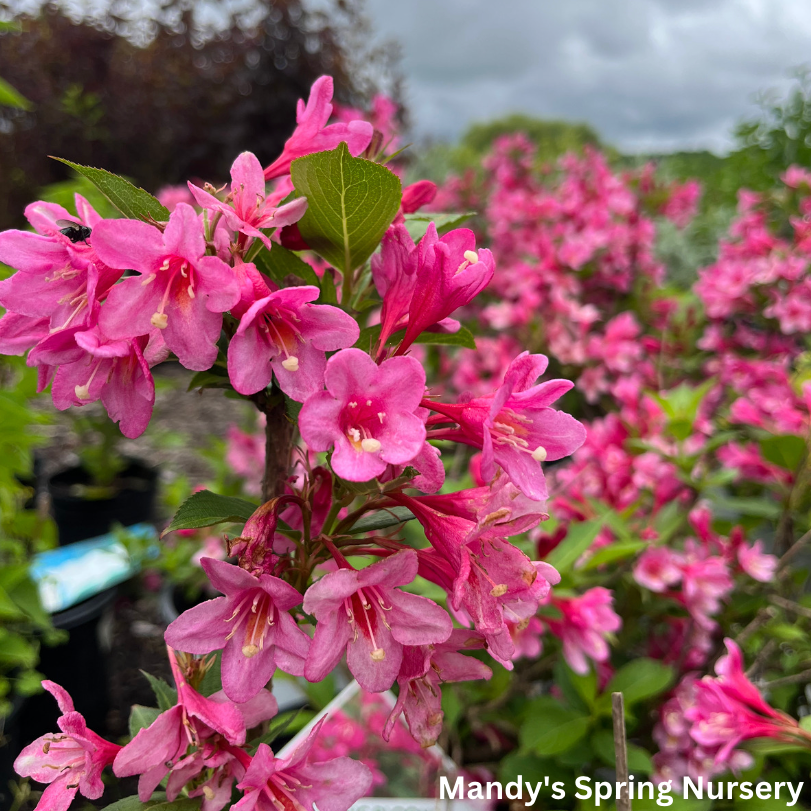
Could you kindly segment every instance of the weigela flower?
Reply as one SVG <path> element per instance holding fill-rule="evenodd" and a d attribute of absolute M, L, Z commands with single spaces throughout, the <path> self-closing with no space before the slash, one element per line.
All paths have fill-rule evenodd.
<path fill-rule="evenodd" d="M 118 423 L 123 436 L 134 438 L 142 434 L 150 421 L 155 399 L 155 389 L 150 367 L 164 360 L 168 353 L 159 330 L 152 330 L 151 335 L 143 335 L 127 340 L 109 340 L 96 328 L 75 334 L 74 343 L 84 354 L 79 360 L 59 366 L 53 381 L 52 394 L 54 405 L 62 411 L 72 406 L 80 406 L 101 399 L 111 420 Z"/>
<path fill-rule="evenodd" d="M 309 681 L 320 681 L 334 669 L 346 650 L 348 667 L 361 686 L 369 692 L 380 692 L 391 687 L 400 669 L 404 646 L 426 645 L 444 642 L 451 635 L 452 623 L 448 614 L 431 600 L 402 591 L 395 587 L 410 584 L 418 574 L 418 555 L 412 550 L 404 550 L 384 560 L 358 571 L 346 566 L 327 574 L 309 588 L 304 597 L 304 610 L 319 620 L 303 673 Z"/>
<path fill-rule="evenodd" d="M 278 290 L 256 300 L 241 317 L 239 326 L 228 347 L 228 369 L 230 380 L 238 392 L 248 395 L 265 389 L 275 374 L 281 388 L 292 399 L 301 402 L 322 389 L 326 364 L 326 352 L 352 346 L 358 338 L 359 328 L 355 319 L 337 307 L 311 304 L 321 295 L 316 286 L 301 286 Z"/>
<path fill-rule="evenodd" d="M 87 728 L 84 717 L 75 711 L 72 699 L 62 687 L 48 680 L 43 680 L 42 687 L 54 696 L 62 713 L 57 723 L 61 732 L 43 735 L 24 748 L 14 762 L 14 769 L 21 777 L 30 777 L 39 782 L 48 784 L 34 811 L 65 811 L 79 791 L 86 799 L 95 800 L 101 798 L 104 788 L 100 774 L 106 766 L 112 764 L 121 747 L 105 740 Z"/>
<path fill-rule="evenodd" d="M 223 313 L 237 303 L 240 294 L 238 282 L 233 270 L 217 256 L 206 256 L 206 244 L 202 223 L 192 207 L 180 202 L 172 213 L 163 234 L 157 227 L 139 221 L 122 219 L 102 221 L 93 231 L 93 244 L 101 259 L 112 267 L 136 270 L 141 276 L 127 278 L 112 289 L 100 315 L 100 325 L 105 335 L 114 340 L 147 334 L 154 328 L 162 330 L 166 344 L 186 368 L 197 371 L 210 368 L 217 356 L 216 342 L 220 335 Z"/>
<path fill-rule="evenodd" d="M 389 741 L 397 719 L 404 714 L 412 735 L 424 749 L 433 745 L 441 732 L 444 717 L 441 705 L 441 683 L 484 679 L 489 679 L 492 675 L 491 669 L 477 659 L 462 655 L 459 651 L 484 648 L 484 640 L 481 634 L 465 629 L 455 629 L 447 641 L 439 644 L 404 648 L 402 664 L 397 679 L 399 686 L 398 699 L 387 720 L 383 732 L 384 740 Z"/>
<path fill-rule="evenodd" d="M 26 208 L 26 217 L 38 233 L 9 230 L 0 234 L 0 260 L 19 271 L 6 280 L 0 281 L 0 304 L 11 312 L 24 316 L 50 319 L 51 331 L 84 324 L 88 329 L 88 313 L 122 275 L 122 270 L 114 270 L 99 259 L 95 249 L 95 239 L 74 242 L 61 232 L 62 228 L 58 221 L 65 220 L 95 229 L 102 219 L 81 195 L 76 195 L 78 218 L 59 205 L 43 202 L 33 203 Z"/>
<path fill-rule="evenodd" d="M 230 745 L 239 746 L 245 742 L 246 730 L 274 716 L 278 710 L 275 698 L 267 690 L 259 690 L 249 703 L 233 704 L 220 692 L 206 698 L 189 685 L 180 670 L 174 654 L 170 649 L 169 657 L 178 693 L 177 705 L 160 714 L 150 726 L 141 729 L 129 743 L 118 752 L 113 765 L 114 773 L 119 777 L 140 775 L 138 793 L 141 802 L 147 802 L 158 785 L 168 774 L 167 795 L 172 802 L 191 778 L 206 768 L 221 769 L 231 758 L 228 753 Z M 220 807 L 215 803 L 206 811 L 216 811 Z"/>
<path fill-rule="evenodd" d="M 297 106 L 297 127 L 285 144 L 282 155 L 264 170 L 265 179 L 269 180 L 289 173 L 291 164 L 294 159 L 312 153 L 334 149 L 342 142 L 346 143 L 351 155 L 358 156 L 365 150 L 372 140 L 373 128 L 370 123 L 360 120 L 327 124 L 332 113 L 333 79 L 329 76 L 322 76 L 313 83 L 307 103 L 300 99 Z"/>
<path fill-rule="evenodd" d="M 231 807 L 236 811 L 314 811 L 313 803 L 317 804 L 318 811 L 346 811 L 357 800 L 367 794 L 372 782 L 372 774 L 365 765 L 347 757 L 340 757 L 324 762 L 310 762 L 310 751 L 323 723 L 324 719 L 314 726 L 307 739 L 287 758 L 275 758 L 268 744 L 260 744 L 238 787 L 245 795 Z"/>
<path fill-rule="evenodd" d="M 170 647 L 190 653 L 201 654 L 222 649 L 222 681 L 225 694 L 233 701 L 242 703 L 257 695 L 270 679 L 278 666 L 292 675 L 303 675 L 310 639 L 297 625 L 288 611 L 301 602 L 302 596 L 289 584 L 268 574 L 261 574 L 257 577 L 234 565 L 218 560 L 203 557 L 201 564 L 214 587 L 225 595 L 202 603 L 186 611 L 167 627 L 165 638 Z"/>
<path fill-rule="evenodd" d="M 408 322 L 405 335 L 397 351 L 398 355 L 404 353 L 419 335 L 434 324 L 438 323 L 469 302 L 485 288 L 493 277 L 494 263 L 492 253 L 486 249 L 475 250 L 476 244 L 475 235 L 468 229 L 456 229 L 440 238 L 433 221 L 417 247 L 418 257 L 408 311 Z"/>
<path fill-rule="evenodd" d="M 588 658 L 598 662 L 606 661 L 610 655 L 605 636 L 618 630 L 622 624 L 621 619 L 612 608 L 613 596 L 610 590 L 600 587 L 595 587 L 576 598 L 553 600 L 553 605 L 562 612 L 562 619 L 546 619 L 551 632 L 562 640 L 564 657 L 571 668 L 578 674 L 585 675 L 589 670 Z"/>
<path fill-rule="evenodd" d="M 719 659 L 715 668 L 718 677 L 707 676 L 695 682 L 695 704 L 686 710 L 685 718 L 691 722 L 690 735 L 701 746 L 716 749 L 715 764 L 727 761 L 737 745 L 742 741 L 754 738 L 771 738 L 785 742 L 808 743 L 811 738 L 793 718 L 769 706 L 764 700 L 759 691 L 744 674 L 742 651 L 731 639 L 725 639 L 727 654 Z"/>
<path fill-rule="evenodd" d="M 425 388 L 425 370 L 414 358 L 390 358 L 379 366 L 361 349 L 345 349 L 333 355 L 327 362 L 324 380 L 327 390 L 315 393 L 307 399 L 299 415 L 299 427 L 302 437 L 311 450 L 319 452 L 334 448 L 331 464 L 336 474 L 347 481 L 368 481 L 382 474 L 388 465 L 406 465 L 422 450 L 426 437 L 425 424 L 416 413 Z"/>
<path fill-rule="evenodd" d="M 298 221 L 306 211 L 307 205 L 306 198 L 298 198 L 283 206 L 277 208 L 269 202 L 266 196 L 265 181 L 262 167 L 255 155 L 249 152 L 242 152 L 231 166 L 231 191 L 224 202 L 189 182 L 189 188 L 197 203 L 202 207 L 216 213 L 222 214 L 229 228 L 247 236 L 260 239 L 270 251 L 272 245 L 270 238 L 259 229 L 279 228 Z"/>
<path fill-rule="evenodd" d="M 429 420 L 429 425 L 442 422 L 445 417 L 458 423 L 458 427 L 431 430 L 428 438 L 451 439 L 482 449 L 482 474 L 487 481 L 496 475 L 496 465 L 502 467 L 514 484 L 530 499 L 541 502 L 547 498 L 545 479 L 540 465 L 542 461 L 560 459 L 572 453 L 583 444 L 586 434 L 582 424 L 569 415 L 548 407 L 573 386 L 571 382 L 559 379 L 532 385 L 547 367 L 547 358 L 542 355 L 534 355 L 524 352 L 512 361 L 506 373 L 502 384 L 492 395 L 453 405 L 426 400 L 422 405 L 440 413 Z"/>

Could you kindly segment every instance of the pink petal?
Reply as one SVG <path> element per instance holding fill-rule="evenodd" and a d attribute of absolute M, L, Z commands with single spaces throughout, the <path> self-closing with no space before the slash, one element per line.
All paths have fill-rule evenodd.
<path fill-rule="evenodd" d="M 165 631 L 165 639 L 167 644 L 174 649 L 188 653 L 203 654 L 222 648 L 226 637 L 233 627 L 226 622 L 233 611 L 227 597 L 219 597 L 199 604 L 187 610 L 171 623 Z"/>

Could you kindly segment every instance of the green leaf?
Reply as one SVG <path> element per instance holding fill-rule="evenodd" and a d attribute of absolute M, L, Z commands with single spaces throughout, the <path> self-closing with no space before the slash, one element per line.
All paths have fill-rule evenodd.
<path fill-rule="evenodd" d="M 231 389 L 233 388 L 227 375 L 219 373 L 219 367 L 215 366 L 208 370 L 198 372 L 194 374 L 188 386 L 187 391 L 191 391 L 195 389 Z"/>
<path fill-rule="evenodd" d="M 596 551 L 583 567 L 584 571 L 590 570 L 605 564 L 619 561 L 633 556 L 638 552 L 650 546 L 649 542 L 639 541 L 630 541 L 611 544 Z"/>
<path fill-rule="evenodd" d="M 239 498 L 218 495 L 208 490 L 202 490 L 193 494 L 180 506 L 168 527 L 162 532 L 162 537 L 172 531 L 179 529 L 190 529 L 210 526 L 220 523 L 241 523 L 247 521 L 257 509 L 257 505 Z"/>
<path fill-rule="evenodd" d="M 475 338 L 468 328 L 461 326 L 456 333 L 423 332 L 415 339 L 414 343 L 428 345 L 443 345 L 460 346 L 472 349 L 476 348 Z M 361 329 L 359 337 L 354 346 L 365 351 L 373 351 L 377 345 L 381 331 L 381 324 Z M 386 343 L 387 346 L 395 346 L 401 342 L 405 334 L 405 330 L 401 330 L 391 335 Z"/>
<path fill-rule="evenodd" d="M 399 506 L 395 506 L 363 517 L 356 522 L 348 532 L 348 534 L 359 534 L 364 532 L 386 528 L 400 524 L 410 520 L 415 517 L 413 513 L 405 507 Z"/>
<path fill-rule="evenodd" d="M 562 707 L 558 701 L 550 696 L 543 696 L 532 701 L 529 706 L 529 711 L 520 731 L 521 746 L 525 749 L 529 749 L 542 756 L 547 756 L 562 753 L 570 748 L 585 736 L 590 720 L 589 715 L 584 715 Z"/>
<path fill-rule="evenodd" d="M 139 671 L 144 675 L 149 682 L 158 701 L 158 706 L 161 711 L 169 710 L 177 704 L 177 690 L 171 687 L 167 682 L 162 679 L 152 675 L 143 670 Z"/>
<path fill-rule="evenodd" d="M 167 222 L 171 213 L 157 199 L 144 190 L 135 186 L 125 179 L 105 170 L 77 164 L 62 158 L 53 158 L 70 167 L 93 183 L 110 201 L 116 208 L 128 218 L 142 220 L 148 222 Z"/>
<path fill-rule="evenodd" d="M 570 525 L 568 532 L 564 540 L 546 557 L 546 561 L 560 572 L 569 570 L 580 557 L 593 543 L 603 525 L 603 521 L 599 519 Z"/>
<path fill-rule="evenodd" d="M 782 514 L 782 506 L 776 501 L 769 498 L 743 497 L 717 497 L 713 495 L 711 499 L 714 517 L 726 517 L 737 518 L 742 515 L 771 519 L 778 519 Z"/>
<path fill-rule="evenodd" d="M 627 748 L 629 772 L 633 774 L 650 774 L 653 770 L 653 765 L 649 753 L 641 747 L 628 743 Z M 615 763 L 615 757 L 614 742 L 612 733 L 606 730 L 600 730 L 591 737 L 592 746 L 600 758 L 608 765 L 613 767 Z"/>
<path fill-rule="evenodd" d="M 424 236 L 431 222 L 435 223 L 438 235 L 441 236 L 458 227 L 471 217 L 475 216 L 475 212 L 467 212 L 465 213 L 413 213 L 404 215 L 406 227 L 412 239 L 417 243 Z"/>
<path fill-rule="evenodd" d="M 799 725 L 804 731 L 811 732 L 811 715 L 806 715 L 799 719 Z"/>
<path fill-rule="evenodd" d="M 33 104 L 14 88 L 14 87 L 0 77 L 0 107 L 9 107 L 26 111 L 32 110 Z"/>
<path fill-rule="evenodd" d="M 795 471 L 803 460 L 806 454 L 806 443 L 801 437 L 790 434 L 769 436 L 760 441 L 760 448 L 763 455 L 766 460 L 787 470 Z"/>
<path fill-rule="evenodd" d="M 294 160 L 291 167 L 291 179 L 298 194 L 308 197 L 308 209 L 298 224 L 302 237 L 312 249 L 343 273 L 350 273 L 363 264 L 372 254 L 397 213 L 401 202 L 401 185 L 397 176 L 383 166 L 364 159 L 352 158 L 345 143 L 341 143 L 335 150 L 311 154 Z"/>
<path fill-rule="evenodd" d="M 475 338 L 468 328 L 461 326 L 459 330 L 455 333 L 423 332 L 415 339 L 414 344 L 461 346 L 472 349 L 476 348 Z"/>
<path fill-rule="evenodd" d="M 165 792 L 155 792 L 147 802 L 142 803 L 137 796 L 126 797 L 106 807 L 101 811 L 145 811 L 149 808 L 149 811 L 197 811 L 202 803 L 202 797 L 194 798 L 187 798 L 179 797 L 171 802 L 167 801 Z"/>
<path fill-rule="evenodd" d="M 301 259 L 293 252 L 279 244 L 274 244 L 272 250 L 268 250 L 266 246 L 262 247 L 254 258 L 254 262 L 258 270 L 268 276 L 275 282 L 281 286 L 289 286 L 288 277 L 292 275 L 302 280 L 308 285 L 320 286 L 320 281 L 311 266 Z"/>
<path fill-rule="evenodd" d="M 658 695 L 671 685 L 674 675 L 673 668 L 658 661 L 646 658 L 639 658 L 628 663 L 617 671 L 598 700 L 598 707 L 603 712 L 611 713 L 611 694 L 615 692 L 623 692 L 625 706 L 629 707 L 642 700 Z"/>
<path fill-rule="evenodd" d="M 129 732 L 131 737 L 135 736 L 139 730 L 150 726 L 158 717 L 161 713 L 161 709 L 135 704 L 131 709 L 129 719 Z"/>

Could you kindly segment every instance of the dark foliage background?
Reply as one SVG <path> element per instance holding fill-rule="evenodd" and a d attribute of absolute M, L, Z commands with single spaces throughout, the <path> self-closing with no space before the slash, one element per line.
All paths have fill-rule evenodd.
<path fill-rule="evenodd" d="M 195 21 L 194 6 L 173 0 L 161 9 L 160 19 L 140 20 L 116 7 L 78 19 L 51 5 L 36 16 L 20 16 L 8 5 L 0 4 L 0 14 L 16 24 L 0 33 L 0 75 L 31 103 L 28 111 L 0 106 L 0 173 L 5 191 L 0 198 L 0 229 L 21 225 L 23 210 L 42 187 L 68 178 L 69 170 L 46 156 L 55 155 L 125 175 L 152 192 L 168 183 L 183 183 L 186 179 L 225 180 L 235 155 L 248 148 L 264 163 L 272 161 L 293 129 L 297 98 L 307 97 L 311 83 L 325 72 L 335 77 L 336 99 L 346 104 L 363 105 L 373 88 L 371 67 L 387 55 L 363 53 L 361 71 L 354 66 L 361 61 L 358 42 L 366 25 L 359 2 L 338 2 L 324 12 L 307 12 L 298 0 L 259 0 L 237 15 L 224 3 L 209 5 L 208 26 Z"/>

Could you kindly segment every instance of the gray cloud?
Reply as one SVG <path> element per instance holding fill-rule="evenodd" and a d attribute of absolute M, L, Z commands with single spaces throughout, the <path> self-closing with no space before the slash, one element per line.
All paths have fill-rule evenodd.
<path fill-rule="evenodd" d="M 734 122 L 755 111 L 754 98 L 758 91 L 789 86 L 791 69 L 807 61 L 811 52 L 811 5 L 805 0 L 499 0 L 366 0 L 378 37 L 400 41 L 415 135 L 454 139 L 472 121 L 487 119 L 513 111 L 588 121 L 609 141 L 623 148 L 652 150 L 699 147 L 725 149 Z"/>

